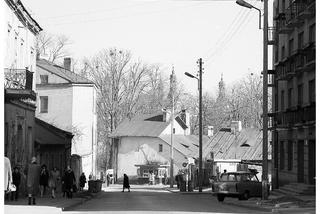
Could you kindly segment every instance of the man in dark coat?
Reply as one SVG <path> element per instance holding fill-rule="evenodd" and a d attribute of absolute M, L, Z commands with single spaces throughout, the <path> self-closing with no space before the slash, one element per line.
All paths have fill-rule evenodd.
<path fill-rule="evenodd" d="M 28 165 L 27 174 L 27 180 L 28 198 L 28 204 L 31 205 L 31 200 L 34 205 L 36 204 L 36 200 L 35 197 L 38 191 L 40 174 L 40 165 L 38 164 L 37 163 L 36 157 L 32 157 L 31 164 Z"/>
<path fill-rule="evenodd" d="M 79 183 L 80 191 L 83 191 L 83 187 L 84 188 L 86 181 L 87 183 L 86 178 L 84 173 L 83 171 L 79 179 Z"/>
<path fill-rule="evenodd" d="M 70 167 L 71 166 L 67 166 L 67 169 L 65 173 L 64 180 L 65 188 L 67 195 L 68 198 L 72 198 L 73 186 L 74 185 L 76 181 L 74 173 Z"/>
<path fill-rule="evenodd" d="M 129 193 L 130 191 L 129 178 L 128 177 L 125 173 L 124 175 L 123 186 L 123 191 L 121 192 L 124 192 L 124 189 L 127 188 Z"/>
<path fill-rule="evenodd" d="M 18 167 L 14 167 L 14 170 L 12 174 L 13 182 L 13 183 L 16 187 L 16 191 L 15 192 L 11 192 L 11 200 L 15 200 L 13 199 L 17 200 L 18 199 L 19 191 L 20 187 L 19 189 L 21 179 L 21 175 L 19 171 L 19 168 Z"/>

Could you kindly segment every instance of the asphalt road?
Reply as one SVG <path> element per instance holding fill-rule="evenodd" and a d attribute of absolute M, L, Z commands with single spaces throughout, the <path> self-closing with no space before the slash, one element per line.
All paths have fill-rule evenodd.
<path fill-rule="evenodd" d="M 260 211 L 235 206 L 225 203 L 218 202 L 216 198 L 210 194 L 187 194 L 173 193 L 156 188 L 145 186 L 132 186 L 131 192 L 122 192 L 121 186 L 112 186 L 114 187 L 109 187 L 97 197 L 65 213 L 262 213 Z M 229 200 L 235 200 L 234 198 Z"/>

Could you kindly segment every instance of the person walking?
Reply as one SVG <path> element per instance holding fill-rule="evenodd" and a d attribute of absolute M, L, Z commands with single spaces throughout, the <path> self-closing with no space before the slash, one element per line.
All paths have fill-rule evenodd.
<path fill-rule="evenodd" d="M 85 174 L 83 171 L 81 175 L 79 178 L 79 187 L 80 191 L 83 191 L 83 189 L 85 185 L 85 183 L 87 183 Z"/>
<path fill-rule="evenodd" d="M 10 186 L 12 182 L 12 175 L 11 164 L 9 158 L 5 157 L 4 158 L 4 187 L 5 199 L 8 199 L 9 195 L 7 193 L 11 192 L 10 191 Z"/>
<path fill-rule="evenodd" d="M 123 184 L 123 191 L 122 191 L 123 193 L 125 188 L 126 189 L 127 187 L 129 193 L 130 191 L 129 178 L 128 177 L 125 173 L 124 175 Z"/>
<path fill-rule="evenodd" d="M 65 189 L 67 194 L 67 198 L 72 198 L 73 189 L 73 185 L 74 185 L 76 181 L 74 173 L 70 167 L 71 166 L 67 166 L 67 169 L 65 173 L 65 182 L 64 180 L 65 185 Z"/>
<path fill-rule="evenodd" d="M 54 198 L 55 198 L 55 192 L 59 183 L 60 179 L 60 174 L 59 169 L 58 171 L 56 167 L 55 167 L 51 170 L 49 178 L 49 188 L 51 188 L 51 197 Z"/>
<path fill-rule="evenodd" d="M 14 199 L 17 201 L 18 200 L 19 190 L 20 183 L 21 179 L 21 175 L 18 167 L 14 167 L 14 170 L 12 174 L 13 182 L 13 183 L 16 187 L 16 191 L 15 192 L 11 192 L 11 200 L 15 200 Z"/>
<path fill-rule="evenodd" d="M 32 157 L 31 164 L 28 165 L 27 172 L 27 181 L 28 199 L 28 204 L 31 205 L 31 201 L 34 206 L 36 203 L 36 199 L 35 197 L 37 193 L 40 182 L 39 183 L 40 173 L 40 166 L 41 165 L 37 164 L 37 160 L 36 157 Z"/>
<path fill-rule="evenodd" d="M 110 174 L 108 172 L 106 178 L 107 176 L 107 186 L 109 186 L 110 182 Z"/>
<path fill-rule="evenodd" d="M 49 174 L 47 168 L 47 167 L 44 163 L 41 167 L 40 178 L 40 197 L 42 198 L 46 191 L 47 186 L 48 188 Z"/>

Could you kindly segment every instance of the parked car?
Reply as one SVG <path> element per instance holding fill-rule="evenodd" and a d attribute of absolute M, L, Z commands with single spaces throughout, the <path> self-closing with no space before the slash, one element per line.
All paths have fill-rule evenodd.
<path fill-rule="evenodd" d="M 220 179 L 217 181 L 211 181 L 213 194 L 217 195 L 218 201 L 223 202 L 225 197 L 237 197 L 241 200 L 247 200 L 251 197 L 262 197 L 262 184 L 257 177 L 258 172 L 255 170 L 251 170 L 249 171 L 244 171 L 230 172 L 222 173 Z"/>

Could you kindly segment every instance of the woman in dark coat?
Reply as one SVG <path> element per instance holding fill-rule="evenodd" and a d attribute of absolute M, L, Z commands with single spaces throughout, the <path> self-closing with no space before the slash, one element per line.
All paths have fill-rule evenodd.
<path fill-rule="evenodd" d="M 42 198 L 43 196 L 44 195 L 46 191 L 46 187 L 48 187 L 49 173 L 45 164 L 41 166 L 40 179 L 40 193 Z"/>
<path fill-rule="evenodd" d="M 65 174 L 64 179 L 65 189 L 67 194 L 67 198 L 72 198 L 73 186 L 74 185 L 76 181 L 74 173 L 70 167 L 71 166 L 68 166 L 66 171 Z"/>
<path fill-rule="evenodd" d="M 84 173 L 83 171 L 79 179 L 79 183 L 80 191 L 83 191 L 83 187 L 84 188 L 86 181 L 87 183 L 86 178 Z"/>
<path fill-rule="evenodd" d="M 129 193 L 130 191 L 129 178 L 128 177 L 125 173 L 124 175 L 123 186 L 123 191 L 121 192 L 124 192 L 124 189 L 127 188 Z"/>

